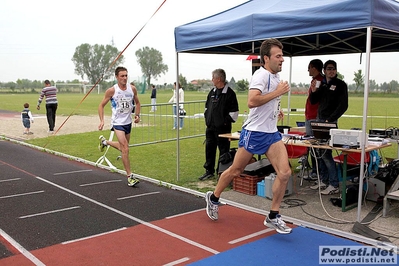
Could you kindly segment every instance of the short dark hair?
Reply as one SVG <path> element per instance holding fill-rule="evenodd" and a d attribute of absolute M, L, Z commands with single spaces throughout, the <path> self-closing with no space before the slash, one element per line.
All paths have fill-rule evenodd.
<path fill-rule="evenodd" d="M 52 85 L 51 84 L 49 80 L 45 80 L 44 83 L 48 85 Z"/>
<path fill-rule="evenodd" d="M 262 66 L 265 62 L 264 61 L 264 57 L 265 55 L 269 57 L 270 57 L 270 52 L 272 47 L 275 46 L 280 47 L 278 48 L 283 49 L 283 45 L 282 44 L 279 40 L 272 38 L 270 39 L 268 39 L 262 42 L 260 49 L 260 58 Z"/>
<path fill-rule="evenodd" d="M 328 65 L 333 65 L 336 70 L 337 68 L 337 63 L 333 60 L 327 60 L 324 64 L 323 70 L 324 69 L 326 69 Z"/>
<path fill-rule="evenodd" d="M 127 69 L 125 67 L 119 66 L 115 69 L 115 76 L 118 76 L 119 72 L 123 71 L 127 71 Z"/>
<path fill-rule="evenodd" d="M 24 108 L 29 108 L 29 103 L 25 103 L 24 106 Z"/>
<path fill-rule="evenodd" d="M 309 66 L 313 66 L 315 68 L 321 73 L 323 68 L 323 62 L 319 59 L 314 59 L 310 61 Z"/>

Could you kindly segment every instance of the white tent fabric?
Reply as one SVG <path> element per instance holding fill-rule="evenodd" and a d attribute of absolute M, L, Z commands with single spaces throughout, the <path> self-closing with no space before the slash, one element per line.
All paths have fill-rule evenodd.
<path fill-rule="evenodd" d="M 357 53 L 366 53 L 365 85 L 362 129 L 364 138 L 366 137 L 370 63 L 370 52 L 399 52 L 399 2 L 392 0 L 325 0 L 321 1 L 307 0 L 252 0 L 218 14 L 180 26 L 175 28 L 175 46 L 178 60 L 178 53 L 247 54 L 259 54 L 259 48 L 263 40 L 269 38 L 277 38 L 284 44 L 284 55 L 289 57 L 300 56 Z M 359 193 L 357 219 L 360 223 L 360 214 L 363 194 Z M 362 148 L 361 165 L 364 165 L 364 145 Z M 363 179 L 360 178 L 359 188 L 363 188 Z M 361 167 L 361 177 L 365 169 Z M 177 63 L 177 73 L 179 73 L 178 62 Z"/>

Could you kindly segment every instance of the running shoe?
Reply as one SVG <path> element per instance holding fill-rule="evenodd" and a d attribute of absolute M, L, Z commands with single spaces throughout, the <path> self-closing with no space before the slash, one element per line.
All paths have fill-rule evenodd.
<path fill-rule="evenodd" d="M 106 141 L 106 139 L 102 134 L 99 138 L 99 143 L 98 148 L 100 152 L 103 152 L 105 148 L 107 145 L 104 144 L 104 141 Z"/>
<path fill-rule="evenodd" d="M 320 192 L 323 195 L 327 195 L 338 194 L 339 192 L 339 188 L 337 187 L 335 187 L 331 185 L 329 185 L 329 186 L 325 188 L 325 189 Z"/>
<path fill-rule="evenodd" d="M 206 207 L 206 211 L 209 218 L 215 221 L 218 220 L 218 208 L 219 202 L 212 202 L 210 198 L 213 193 L 212 191 L 208 191 L 206 194 L 205 198 L 207 206 Z"/>
<path fill-rule="evenodd" d="M 132 187 L 139 183 L 140 181 L 140 180 L 134 177 L 132 173 L 127 179 L 128 183 L 127 185 L 131 187 Z"/>
<path fill-rule="evenodd" d="M 287 234 L 291 233 L 292 229 L 290 227 L 286 226 L 286 223 L 282 220 L 281 215 L 278 214 L 275 219 L 269 219 L 269 216 L 267 215 L 264 221 L 264 225 L 270 228 L 271 228 L 275 229 L 278 233 L 283 234 Z"/>
<path fill-rule="evenodd" d="M 315 186 L 310 186 L 310 189 L 317 190 L 319 189 L 320 186 L 320 189 L 324 189 L 328 186 L 324 183 L 322 182 L 319 183 L 318 181 L 317 184 L 313 185 Z"/>

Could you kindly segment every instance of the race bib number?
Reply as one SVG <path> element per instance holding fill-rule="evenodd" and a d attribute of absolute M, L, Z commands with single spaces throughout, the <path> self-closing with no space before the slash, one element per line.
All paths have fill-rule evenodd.
<path fill-rule="evenodd" d="M 130 113 L 131 111 L 131 99 L 125 98 L 121 98 L 119 101 L 119 113 Z"/>

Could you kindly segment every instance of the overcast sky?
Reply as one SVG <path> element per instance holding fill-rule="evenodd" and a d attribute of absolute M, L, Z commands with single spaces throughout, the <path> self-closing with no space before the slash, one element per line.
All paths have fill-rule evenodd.
<path fill-rule="evenodd" d="M 105 45 L 113 43 L 121 51 L 125 48 L 143 25 L 149 22 L 124 53 L 126 66 L 131 80 L 137 80 L 142 74 L 134 52 L 145 46 L 156 49 L 162 53 L 164 62 L 169 68 L 168 72 L 152 82 L 155 84 L 172 83 L 176 76 L 176 56 L 174 42 L 174 28 L 181 25 L 215 14 L 245 2 L 245 0 L 168 0 L 150 21 L 151 16 L 164 0 L 123 0 L 117 1 L 91 0 L 71 1 L 37 0 L 2 0 L 0 11 L 0 82 L 7 82 L 19 79 L 67 81 L 81 78 L 74 73 L 74 65 L 71 60 L 76 47 L 84 43 Z M 196 79 L 210 79 L 212 70 L 220 67 L 226 70 L 228 81 L 232 76 L 236 80 L 251 78 L 251 62 L 246 60 L 246 56 L 202 55 L 179 54 L 180 73 L 189 81 Z M 399 53 L 371 54 L 371 65 L 370 78 L 379 83 L 399 80 L 397 63 L 399 58 Z M 365 70 L 365 55 L 360 65 L 360 53 L 350 55 L 335 55 L 318 57 L 324 61 L 330 59 L 337 61 L 339 72 L 344 75 L 347 83 L 352 84 L 354 73 L 359 69 Z M 292 60 L 292 82 L 310 82 L 307 70 L 308 62 L 315 57 L 297 57 Z M 281 75 L 282 80 L 288 80 L 290 59 L 286 56 Z"/>

